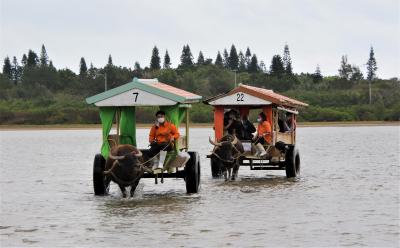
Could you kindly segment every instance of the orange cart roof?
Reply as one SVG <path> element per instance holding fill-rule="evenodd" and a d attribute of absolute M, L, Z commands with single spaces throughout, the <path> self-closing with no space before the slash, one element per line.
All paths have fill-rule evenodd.
<path fill-rule="evenodd" d="M 247 94 L 260 100 L 260 105 L 265 105 L 265 102 L 269 102 L 277 105 L 293 107 L 303 107 L 308 106 L 308 104 L 288 97 L 277 93 L 273 92 L 273 90 L 261 88 L 243 84 L 240 84 L 239 86 L 224 94 L 220 94 L 216 96 L 210 98 L 204 101 L 204 103 L 212 105 L 219 105 L 212 102 L 225 97 L 231 96 L 240 92 Z M 231 105 L 235 105 L 234 103 Z"/>

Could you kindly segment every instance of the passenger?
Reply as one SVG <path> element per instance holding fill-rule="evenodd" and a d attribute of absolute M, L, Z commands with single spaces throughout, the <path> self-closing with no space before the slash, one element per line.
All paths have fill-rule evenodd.
<path fill-rule="evenodd" d="M 294 116 L 294 114 L 288 112 L 286 115 L 287 120 L 286 122 L 289 129 L 288 131 L 292 132 L 296 130 L 296 125 L 297 127 L 296 122 Z"/>
<path fill-rule="evenodd" d="M 256 156 L 263 156 L 267 154 L 263 145 L 272 143 L 272 139 L 271 132 L 272 132 L 270 123 L 267 120 L 267 119 L 266 115 L 262 112 L 258 115 L 257 120 L 258 123 L 257 134 L 254 139 L 255 142 L 255 146 L 257 151 Z"/>
<path fill-rule="evenodd" d="M 232 109 L 226 113 L 226 115 L 224 119 L 224 131 L 226 131 L 231 135 L 235 135 L 239 140 L 243 139 L 243 127 L 240 121 L 238 120 L 237 119 L 238 113 L 234 110 Z"/>
<path fill-rule="evenodd" d="M 241 120 L 243 128 L 243 139 L 246 140 L 252 140 L 253 136 L 253 133 L 256 132 L 256 128 L 254 127 L 253 123 L 249 121 L 248 117 L 249 116 L 245 114 L 242 116 L 242 120 Z"/>
<path fill-rule="evenodd" d="M 173 146 L 173 142 L 178 139 L 180 135 L 178 130 L 175 125 L 165 120 L 165 112 L 159 110 L 156 114 L 156 120 L 150 131 L 149 137 L 150 147 L 148 154 L 148 157 L 151 158 L 157 155 L 161 150 L 168 151 L 172 150 Z"/>
<path fill-rule="evenodd" d="M 279 132 L 283 132 L 282 133 L 290 131 L 290 129 L 287 123 L 286 119 L 287 119 L 285 115 L 279 115 L 278 120 Z"/>

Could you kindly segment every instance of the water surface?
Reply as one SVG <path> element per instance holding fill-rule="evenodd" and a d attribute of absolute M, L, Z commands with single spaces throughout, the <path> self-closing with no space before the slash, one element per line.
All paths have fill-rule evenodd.
<path fill-rule="evenodd" d="M 117 185 L 112 184 L 110 196 L 94 197 L 92 186 L 92 162 L 101 142 L 100 130 L 0 131 L 0 186 L 1 194 L 0 243 L 2 247 L 15 246 L 53 247 L 57 246 L 90 247 L 96 246 L 133 247 L 234 247 L 299 246 L 377 246 L 398 247 L 400 238 L 399 227 L 399 152 L 399 127 L 384 126 L 380 127 L 314 127 L 298 129 L 298 141 L 302 162 L 301 179 L 287 180 L 283 171 L 250 171 L 248 167 L 242 167 L 239 172 L 239 180 L 234 182 L 211 179 L 209 161 L 205 157 L 211 149 L 207 137 L 213 133 L 211 129 L 191 128 L 191 148 L 201 153 L 202 178 L 200 194 L 187 195 L 183 179 L 166 179 L 164 184 L 155 185 L 153 179 L 142 179 L 134 198 L 122 199 Z M 138 134 L 139 146 L 145 148 L 148 130 L 139 129 Z"/>

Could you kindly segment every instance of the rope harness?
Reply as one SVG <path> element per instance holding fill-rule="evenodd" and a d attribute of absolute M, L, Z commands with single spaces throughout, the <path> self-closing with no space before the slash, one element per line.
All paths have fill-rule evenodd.
<path fill-rule="evenodd" d="M 220 157 L 215 151 L 219 148 L 218 146 L 214 146 L 214 148 L 211 154 L 212 155 L 213 155 L 219 159 L 221 161 L 227 163 L 234 163 L 235 161 L 236 160 L 241 157 L 244 153 L 242 153 L 237 149 L 235 145 L 232 145 L 232 146 L 236 151 L 235 155 L 236 154 L 237 156 L 232 159 L 234 160 L 227 160 Z M 227 141 L 225 142 L 229 142 L 231 141 Z"/>
<path fill-rule="evenodd" d="M 123 180 L 115 175 L 114 172 L 113 172 L 116 167 L 120 165 L 119 161 L 117 160 L 115 160 L 112 166 L 109 170 L 103 172 L 104 175 L 111 175 L 115 180 L 119 184 L 127 185 L 131 185 L 134 183 L 143 176 L 144 172 L 148 172 L 149 173 L 154 174 L 152 169 L 151 169 L 144 165 L 153 160 L 158 156 L 159 156 L 161 152 L 166 150 L 171 144 L 173 142 L 169 142 L 162 150 L 152 157 L 146 161 L 141 163 L 140 162 L 138 163 L 137 164 L 141 170 L 141 173 L 136 177 L 132 180 L 128 181 Z"/>

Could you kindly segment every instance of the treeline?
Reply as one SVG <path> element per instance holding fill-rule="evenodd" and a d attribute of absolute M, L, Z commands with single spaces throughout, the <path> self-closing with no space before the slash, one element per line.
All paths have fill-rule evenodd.
<path fill-rule="evenodd" d="M 266 88 L 308 102 L 311 106 L 301 111 L 301 120 L 308 121 L 393 120 L 400 120 L 400 92 L 398 79 L 383 80 L 376 77 L 377 65 L 372 46 L 367 61 L 367 73 L 366 78 L 357 65 L 349 65 L 346 54 L 342 57 L 337 76 L 323 76 L 318 64 L 314 73 L 294 73 L 288 44 L 284 46 L 282 55 L 278 54 L 273 56 L 269 68 L 247 47 L 244 52 L 238 51 L 235 46 L 217 53 L 215 59 L 205 57 L 200 51 L 195 61 L 189 45 L 183 46 L 179 65 L 172 69 L 170 54 L 166 50 L 162 59 L 158 49 L 154 47 L 151 54 L 150 65 L 142 68 L 138 61 L 131 68 L 114 65 L 110 54 L 106 65 L 101 68 L 94 67 L 92 63 L 88 66 L 84 57 L 79 60 L 79 75 L 68 69 L 57 69 L 49 58 L 44 44 L 39 55 L 32 50 L 22 56 L 20 61 L 15 57 L 4 59 L 3 71 L 0 75 L 0 124 L 54 124 L 77 123 L 99 123 L 97 108 L 85 104 L 85 98 L 104 91 L 106 82 L 108 90 L 131 81 L 133 77 L 144 78 L 157 78 L 161 81 L 196 93 L 206 97 L 228 91 L 234 87 L 235 77 L 237 82 Z M 211 107 L 198 103 L 192 107 L 192 122 L 212 122 Z M 139 122 L 148 122 L 153 120 L 152 112 L 142 108 L 138 110 L 137 118 Z M 369 95 L 369 83 L 372 87 L 371 99 Z"/>

